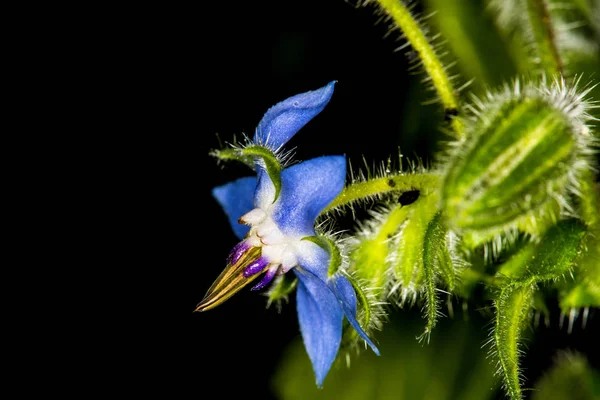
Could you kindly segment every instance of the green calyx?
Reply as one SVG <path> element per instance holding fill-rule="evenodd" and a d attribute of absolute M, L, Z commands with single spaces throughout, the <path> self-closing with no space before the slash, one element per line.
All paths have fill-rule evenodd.
<path fill-rule="evenodd" d="M 281 172 L 283 168 L 276 155 L 269 149 L 265 147 L 256 145 L 244 148 L 241 152 L 245 156 L 251 156 L 260 159 L 264 164 L 265 169 L 271 180 L 275 188 L 275 195 L 273 201 L 274 203 L 277 199 L 281 189 Z"/>
<path fill-rule="evenodd" d="M 277 199 L 281 189 L 281 172 L 283 167 L 276 154 L 270 149 L 264 146 L 258 145 L 251 145 L 246 147 L 235 147 L 212 151 L 211 155 L 222 161 L 238 161 L 254 169 L 257 162 L 262 164 L 274 185 L 275 189 L 274 203 Z"/>
<path fill-rule="evenodd" d="M 289 294 L 296 288 L 298 280 L 293 274 L 285 274 L 278 276 L 271 286 L 271 287 L 267 294 L 268 299 L 267 304 L 267 309 L 273 302 L 278 302 L 283 300 L 287 300 Z"/>

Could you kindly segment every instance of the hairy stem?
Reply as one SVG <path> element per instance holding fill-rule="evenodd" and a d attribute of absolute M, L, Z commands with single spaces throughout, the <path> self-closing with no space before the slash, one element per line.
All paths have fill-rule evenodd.
<path fill-rule="evenodd" d="M 431 79 L 433 85 L 439 96 L 447 115 L 453 115 L 458 111 L 459 107 L 457 98 L 451 81 L 441 61 L 419 25 L 406 6 L 399 0 L 376 0 L 387 14 L 391 16 L 396 24 L 398 25 L 413 48 L 419 55 L 426 72 Z M 451 123 L 454 133 L 458 139 L 464 136 L 461 122 L 457 119 L 453 118 Z"/>
<path fill-rule="evenodd" d="M 526 0 L 527 6 L 527 10 L 537 52 L 544 72 L 552 76 L 558 74 L 563 76 L 563 63 L 557 47 L 555 33 L 551 21 L 546 0 Z"/>
<path fill-rule="evenodd" d="M 391 192 L 403 192 L 412 190 L 427 191 L 433 190 L 438 186 L 439 178 L 438 174 L 425 173 L 421 174 L 402 174 L 394 176 L 371 179 L 367 181 L 354 183 L 347 186 L 344 189 L 323 212 L 324 213 L 340 207 L 351 205 L 357 201 L 376 197 Z"/>

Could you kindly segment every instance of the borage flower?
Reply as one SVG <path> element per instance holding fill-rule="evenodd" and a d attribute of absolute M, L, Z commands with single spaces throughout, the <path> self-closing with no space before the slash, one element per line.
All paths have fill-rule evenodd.
<path fill-rule="evenodd" d="M 331 240 L 316 235 L 315 222 L 319 214 L 343 190 L 346 173 L 346 160 L 344 156 L 325 156 L 312 159 L 283 169 L 277 158 L 282 148 L 305 124 L 322 111 L 332 96 L 335 80 L 322 88 L 293 96 L 271 107 L 260 121 L 252 142 L 242 152 L 244 156 L 252 156 L 257 172 L 257 177 L 245 177 L 214 189 L 213 194 L 223 208 L 237 236 L 243 240 L 234 247 L 227 259 L 228 265 L 208 291 L 196 311 L 204 311 L 219 305 L 262 274 L 262 278 L 251 290 L 259 290 L 268 285 L 276 275 L 282 275 L 292 270 L 298 279 L 296 299 L 299 323 L 305 347 L 313 365 L 317 385 L 321 387 L 324 379 L 336 357 L 341 341 L 344 316 L 377 355 L 378 350 L 356 320 L 356 293 L 346 274 L 334 266 L 339 257 Z"/>

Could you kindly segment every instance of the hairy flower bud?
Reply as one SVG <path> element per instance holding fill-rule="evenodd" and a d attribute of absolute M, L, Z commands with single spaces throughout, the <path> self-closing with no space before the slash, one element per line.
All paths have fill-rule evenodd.
<path fill-rule="evenodd" d="M 454 146 L 442 184 L 442 204 L 446 216 L 454 227 L 465 232 L 496 233 L 510 227 L 515 227 L 531 220 L 547 218 L 547 214 L 570 206 L 568 196 L 570 192 L 576 193 L 577 182 L 580 172 L 589 168 L 594 142 L 589 130 L 585 124 L 590 118 L 586 111 L 588 106 L 583 99 L 587 91 L 579 94 L 573 89 L 567 89 L 562 81 L 547 89 L 529 85 L 522 88 L 517 84 L 511 89 L 506 88 L 502 93 L 488 96 L 487 101 L 478 101 L 479 109 L 471 120 L 467 121 L 467 138 Z"/>

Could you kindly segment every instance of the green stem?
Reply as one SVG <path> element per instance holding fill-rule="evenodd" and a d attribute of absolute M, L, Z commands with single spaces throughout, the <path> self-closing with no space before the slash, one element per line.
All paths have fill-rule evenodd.
<path fill-rule="evenodd" d="M 557 47 L 555 33 L 551 21 L 547 5 L 545 0 L 527 0 L 527 10 L 532 31 L 538 55 L 544 72 L 551 76 L 556 74 L 563 75 L 563 63 Z"/>
<path fill-rule="evenodd" d="M 392 17 L 414 49 L 419 55 L 425 70 L 431 79 L 434 87 L 439 95 L 445 111 L 447 115 L 454 115 L 459 109 L 458 103 L 452 83 L 442 63 L 418 23 L 413 17 L 407 7 L 403 4 L 401 0 L 376 0 L 386 13 Z M 457 138 L 461 138 L 464 136 L 462 124 L 458 119 L 452 118 L 452 127 Z"/>
<path fill-rule="evenodd" d="M 403 192 L 413 190 L 427 191 L 432 190 L 438 187 L 439 179 L 439 175 L 430 173 L 423 173 L 421 174 L 402 174 L 390 177 L 386 177 L 371 179 L 367 181 L 351 184 L 344 189 L 323 212 L 324 213 L 341 207 L 350 205 L 357 201 L 375 197 L 392 192 Z"/>

